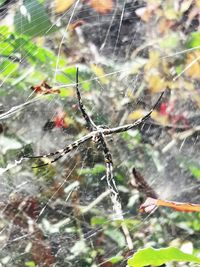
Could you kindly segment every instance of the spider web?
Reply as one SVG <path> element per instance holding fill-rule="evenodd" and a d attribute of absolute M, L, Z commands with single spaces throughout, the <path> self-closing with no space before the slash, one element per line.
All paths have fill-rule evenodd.
<path fill-rule="evenodd" d="M 48 17 L 43 17 L 40 13 L 35 21 L 40 20 L 41 25 L 51 18 L 52 24 L 45 29 L 43 41 L 35 37 L 32 41 L 54 51 L 56 60 L 51 68 L 44 66 L 39 69 L 37 65 L 28 68 L 28 58 L 34 48 L 27 48 L 19 63 L 21 69 L 25 68 L 25 73 L 9 82 L 12 70 L 1 80 L 2 91 L 7 90 L 1 97 L 2 113 L 0 117 L 2 124 L 2 131 L 0 136 L 1 158 L 1 180 L 0 203 L 1 207 L 0 258 L 0 266 L 108 266 L 109 259 L 123 257 L 117 266 L 126 266 L 126 260 L 136 250 L 145 245 L 168 244 L 175 239 L 172 230 L 167 228 L 168 218 L 177 219 L 177 215 L 165 213 L 161 217 L 155 215 L 141 216 L 138 212 L 141 196 L 137 190 L 131 187 L 129 181 L 133 178 L 131 168 L 135 167 L 141 170 L 142 174 L 160 197 L 181 201 L 199 202 L 199 182 L 193 178 L 190 171 L 200 161 L 198 152 L 199 144 L 198 131 L 199 119 L 199 111 L 194 100 L 181 98 L 177 103 L 173 112 L 177 115 L 185 112 L 189 119 L 191 134 L 184 129 L 179 132 L 169 121 L 166 126 L 153 119 L 150 120 L 137 130 L 131 130 L 126 133 L 106 138 L 113 156 L 115 180 L 119 191 L 125 219 L 123 223 L 113 219 L 113 209 L 104 177 L 105 173 L 104 160 L 101 149 L 91 142 L 82 145 L 53 165 L 40 169 L 31 169 L 32 162 L 27 160 L 19 162 L 23 153 L 44 154 L 62 148 L 86 134 L 86 128 L 78 108 L 75 93 L 75 66 L 80 66 L 80 90 L 84 104 L 95 122 L 111 127 L 126 124 L 129 114 L 136 116 L 135 110 L 149 111 L 157 96 L 145 88 L 143 81 L 147 71 L 143 68 L 147 61 L 150 50 L 159 50 L 158 44 L 150 39 L 152 36 L 146 23 L 138 16 L 136 11 L 147 6 L 145 1 L 118 1 L 114 3 L 112 11 L 104 14 L 97 12 L 88 4 L 77 1 L 68 9 L 60 14 L 56 14 L 52 1 L 45 3 Z M 17 1 L 8 1 L 8 7 L 1 13 L 4 18 L 2 25 L 7 24 L 20 6 L 21 16 L 17 17 L 22 29 L 21 34 L 26 33 L 23 18 L 24 14 L 28 16 L 23 7 L 30 8 L 34 1 L 24 4 Z M 29 89 L 46 78 L 50 85 L 64 91 L 63 95 L 37 95 Z M 165 50 L 161 56 L 172 62 L 173 57 L 185 56 L 189 49 L 182 49 L 181 45 L 174 50 Z M 66 112 L 65 116 L 67 127 L 50 127 L 48 123 L 54 121 L 61 112 Z M 169 79 L 175 84 L 176 80 L 184 75 L 188 68 L 198 60 L 197 55 L 194 60 L 186 65 L 179 74 L 171 75 Z M 180 97 L 181 92 L 173 90 L 167 91 L 163 102 Z M 84 21 L 82 26 L 70 31 L 70 26 L 77 21 Z M 9 68 L 5 58 L 1 58 L 1 72 Z M 154 235 L 151 226 L 162 224 L 165 232 L 158 225 Z M 48 34 L 54 27 L 64 25 L 58 31 Z M 13 50 L 8 56 L 15 57 L 17 52 Z M 19 48 L 19 52 L 26 41 L 22 39 Z M 61 62 L 65 57 L 67 64 Z M 184 126 L 181 122 L 176 128 Z M 189 233 L 184 231 L 183 238 Z M 64 73 L 60 82 L 60 75 Z M 152 29 L 157 26 L 153 23 Z M 40 73 L 39 79 L 35 77 Z"/>

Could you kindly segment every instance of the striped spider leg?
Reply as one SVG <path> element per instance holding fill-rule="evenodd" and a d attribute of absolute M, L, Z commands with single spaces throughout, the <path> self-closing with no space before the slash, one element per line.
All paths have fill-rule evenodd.
<path fill-rule="evenodd" d="M 49 158 L 53 157 L 53 158 L 50 162 L 34 166 L 31 168 L 38 168 L 50 165 L 50 164 L 55 162 L 61 158 L 65 155 L 67 154 L 78 147 L 83 143 L 93 138 L 93 132 L 90 133 L 86 135 L 74 142 L 66 146 L 65 148 L 57 150 L 57 151 L 49 153 L 49 154 L 34 156 L 24 156 L 24 158 L 33 159 L 42 159 Z"/>
<path fill-rule="evenodd" d="M 113 207 L 118 218 L 122 218 L 122 213 L 121 206 L 119 198 L 119 193 L 114 179 L 113 172 L 113 165 L 112 156 L 108 147 L 106 143 L 105 136 L 123 132 L 127 131 L 131 129 L 136 128 L 147 120 L 151 115 L 153 111 L 156 107 L 160 101 L 164 93 L 162 93 L 150 111 L 143 117 L 135 121 L 134 123 L 116 127 L 112 128 L 105 128 L 96 125 L 86 111 L 82 101 L 81 96 L 79 89 L 78 73 L 78 69 L 77 67 L 76 76 L 76 91 L 79 107 L 79 108 L 86 123 L 89 133 L 72 143 L 68 145 L 64 148 L 51 153 L 45 155 L 33 156 L 24 156 L 24 158 L 34 159 L 45 158 L 52 158 L 50 162 L 35 166 L 32 168 L 37 168 L 45 166 L 55 162 L 61 158 L 66 154 L 79 147 L 79 146 L 87 141 L 92 140 L 100 146 L 103 152 L 106 166 L 106 179 L 108 187 L 110 191 L 111 200 L 113 204 Z"/>
<path fill-rule="evenodd" d="M 113 172 L 113 165 L 112 156 L 106 143 L 103 133 L 101 133 L 101 127 L 96 125 L 91 118 L 87 113 L 84 106 L 82 102 L 81 96 L 78 85 L 79 84 L 78 79 L 78 69 L 77 67 L 76 78 L 76 88 L 77 96 L 79 103 L 79 107 L 86 122 L 88 129 L 91 130 L 96 131 L 96 133 L 93 137 L 93 141 L 97 143 L 97 147 L 99 145 L 103 151 L 106 167 L 106 179 L 108 187 L 110 191 L 111 200 L 113 204 L 113 208 L 118 218 L 122 219 L 122 212 L 121 205 L 119 197 L 119 193 L 114 179 Z"/>
<path fill-rule="evenodd" d="M 110 190 L 110 194 L 111 200 L 113 204 L 113 210 L 114 210 L 117 217 L 116 219 L 123 219 L 121 204 L 119 194 L 119 192 L 116 185 L 113 173 L 113 164 L 112 155 L 108 147 L 104 136 L 102 132 L 98 132 L 98 133 L 96 136 L 97 142 L 100 146 L 103 151 L 105 163 L 106 165 L 106 178 L 108 189 Z"/>
<path fill-rule="evenodd" d="M 159 103 L 164 93 L 164 90 L 160 95 L 153 107 L 151 109 L 146 115 L 141 118 L 130 124 L 125 125 L 112 128 L 104 129 L 103 132 L 104 135 L 108 135 L 118 133 L 125 132 L 131 129 L 136 128 L 143 123 L 148 119 L 150 118 L 152 113 L 155 109 Z"/>
<path fill-rule="evenodd" d="M 89 134 L 79 139 L 71 144 L 70 144 L 64 148 L 48 154 L 35 156 L 24 156 L 24 158 L 35 159 L 39 159 L 52 157 L 54 158 L 47 163 L 46 163 L 34 166 L 31 168 L 37 168 L 47 166 L 55 162 L 61 158 L 66 154 L 77 148 L 80 145 L 93 137 L 91 136 L 94 136 Z M 87 127 L 90 131 L 91 132 L 97 129 L 97 127 L 91 118 L 87 113 L 84 106 L 82 101 L 81 96 L 79 89 L 79 81 L 78 76 L 79 78 L 79 72 L 77 67 L 76 74 L 76 92 L 80 110 L 84 119 L 85 119 Z"/>
<path fill-rule="evenodd" d="M 76 92 L 78 100 L 80 110 L 82 114 L 84 119 L 85 119 L 87 126 L 87 128 L 91 131 L 96 130 L 97 128 L 96 124 L 95 124 L 91 118 L 87 113 L 82 101 L 81 95 L 79 89 L 79 81 L 78 76 L 79 78 L 79 71 L 77 67 L 76 72 Z"/>
<path fill-rule="evenodd" d="M 90 133 L 86 135 L 69 145 L 62 149 L 60 149 L 56 151 L 45 155 L 31 156 L 24 156 L 24 158 L 35 159 L 40 158 L 44 158 L 53 157 L 53 159 L 48 163 L 46 163 L 36 166 L 33 168 L 46 166 L 48 165 L 55 162 L 74 149 L 78 147 L 83 143 L 90 139 L 91 139 L 95 138 L 96 134 L 100 132 L 103 134 L 102 137 L 104 139 L 103 135 L 104 136 L 127 131 L 133 128 L 137 128 L 140 124 L 144 123 L 151 115 L 151 114 L 156 107 L 160 101 L 164 93 L 165 92 L 162 92 L 152 109 L 143 117 L 135 121 L 134 123 L 116 127 L 112 128 L 104 128 L 97 126 L 96 125 L 87 113 L 82 102 L 82 101 L 78 86 L 79 82 L 78 81 L 78 69 L 77 67 L 76 78 L 76 89 L 79 106 L 79 107 L 89 129 L 90 129 Z"/>

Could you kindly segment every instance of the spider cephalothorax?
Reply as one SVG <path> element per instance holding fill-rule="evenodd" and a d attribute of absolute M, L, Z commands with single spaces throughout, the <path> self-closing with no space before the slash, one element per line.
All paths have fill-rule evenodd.
<path fill-rule="evenodd" d="M 143 117 L 130 124 L 125 125 L 112 128 L 102 125 L 96 125 L 86 111 L 82 101 L 79 89 L 78 73 L 78 69 L 77 67 L 76 76 L 76 91 L 79 105 L 82 115 L 85 120 L 89 133 L 72 143 L 63 148 L 45 155 L 33 156 L 24 156 L 24 158 L 36 159 L 37 158 L 52 158 L 48 163 L 46 163 L 32 167 L 37 168 L 41 167 L 46 166 L 58 160 L 68 153 L 87 141 L 92 140 L 96 143 L 98 147 L 100 147 L 103 152 L 105 160 L 106 168 L 106 179 L 108 187 L 110 191 L 111 200 L 113 204 L 113 207 L 118 219 L 122 218 L 122 213 L 121 206 L 119 198 L 119 193 L 115 181 L 113 174 L 113 162 L 111 153 L 107 145 L 105 136 L 110 135 L 117 133 L 128 131 L 129 129 L 136 128 L 150 117 L 152 112 L 158 104 L 162 97 L 164 93 L 164 91 L 160 96 L 151 110 Z"/>

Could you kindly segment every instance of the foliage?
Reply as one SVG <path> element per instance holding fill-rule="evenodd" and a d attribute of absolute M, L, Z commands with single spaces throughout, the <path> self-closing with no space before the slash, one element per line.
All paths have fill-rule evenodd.
<path fill-rule="evenodd" d="M 128 260 L 128 266 L 135 267 L 141 267 L 150 265 L 159 266 L 165 263 L 172 261 L 180 261 L 189 262 L 200 263 L 200 259 L 190 254 L 185 253 L 176 248 L 172 247 L 165 248 L 159 249 L 154 249 L 150 247 L 151 248 L 142 249 L 138 251 L 134 255 L 133 257 Z"/>
<path fill-rule="evenodd" d="M 163 1 L 159 0 L 143 1 L 52 0 L 48 1 L 43 0 L 19 1 L 0 1 L 0 14 L 2 18 L 0 26 L 0 174 L 1 181 L 0 204 L 2 212 L 0 222 L 0 265 L 9 266 L 75 266 L 106 267 L 126 265 L 140 267 L 150 265 L 158 266 L 170 262 L 171 266 L 180 266 L 179 261 L 190 262 L 190 266 L 199 262 L 200 244 L 198 233 L 200 229 L 200 214 L 182 213 L 166 209 L 158 210 L 149 216 L 139 213 L 139 206 L 146 198 L 145 192 L 138 192 L 132 173 L 133 166 L 140 171 L 144 178 L 162 198 L 174 201 L 200 203 L 199 192 L 200 169 L 199 164 L 199 147 L 200 67 L 199 63 L 200 51 L 199 14 L 200 1 Z M 129 123 L 146 115 L 161 92 L 165 89 L 165 95 L 152 114 L 151 118 L 142 127 L 108 138 L 108 145 L 113 155 L 114 175 L 119 192 L 124 213 L 124 221 L 113 220 L 113 211 L 106 185 L 104 158 L 94 142 L 89 142 L 55 164 L 39 169 L 30 168 L 37 164 L 49 162 L 47 158 L 41 161 L 19 160 L 24 154 L 33 155 L 53 152 L 84 136 L 87 132 L 85 123 L 78 108 L 75 90 L 76 66 L 79 67 L 79 87 L 84 105 L 96 123 L 105 127 L 113 127 Z"/>

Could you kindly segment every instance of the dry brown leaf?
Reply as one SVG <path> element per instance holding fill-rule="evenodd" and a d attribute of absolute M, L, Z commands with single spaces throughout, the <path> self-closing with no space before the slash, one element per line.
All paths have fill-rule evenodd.
<path fill-rule="evenodd" d="M 169 124 L 169 116 L 167 115 L 161 115 L 160 112 L 159 112 L 155 110 L 154 110 L 151 115 L 151 118 L 157 122 L 158 123 L 164 126 L 167 126 L 165 125 Z"/>
<path fill-rule="evenodd" d="M 145 70 L 147 71 L 151 70 L 151 72 L 153 68 L 154 68 L 158 69 L 159 67 L 159 65 L 161 61 L 160 57 L 160 53 L 156 51 L 150 51 L 149 54 L 149 60 L 148 60 L 146 65 L 145 66 Z"/>
<path fill-rule="evenodd" d="M 140 207 L 140 212 L 153 212 L 157 207 L 162 206 L 171 208 L 178 211 L 185 212 L 200 212 L 200 205 L 198 204 L 189 203 L 181 202 L 170 201 L 162 199 L 157 199 L 149 197 L 146 200 Z"/>
<path fill-rule="evenodd" d="M 92 8 L 96 10 L 96 11 L 100 13 L 105 14 L 112 11 L 113 9 L 113 0 L 90 0 L 90 2 L 89 2 Z"/>
<path fill-rule="evenodd" d="M 165 79 L 164 80 L 163 74 L 160 73 L 160 70 L 164 71 L 165 74 L 168 71 L 167 64 L 166 64 L 161 60 L 160 53 L 156 51 L 150 51 L 149 55 L 149 59 L 144 69 L 145 71 L 145 81 L 147 85 L 151 92 L 160 92 L 164 90 L 167 87 L 168 83 Z"/>
<path fill-rule="evenodd" d="M 166 81 L 158 74 L 151 74 L 153 75 L 149 75 L 146 80 L 147 82 L 147 86 L 149 87 L 150 91 L 155 93 L 158 92 L 162 92 L 166 87 L 167 89 L 167 85 L 168 85 Z"/>
<path fill-rule="evenodd" d="M 196 79 L 200 79 L 200 51 L 196 52 L 190 53 L 187 55 L 186 63 L 186 67 L 188 66 L 190 67 L 186 70 L 186 74 L 190 77 Z"/>
<path fill-rule="evenodd" d="M 199 7 L 200 9 L 200 0 L 196 0 L 196 4 L 198 8 Z"/>
<path fill-rule="evenodd" d="M 94 64 L 91 64 L 91 68 L 92 70 L 101 82 L 103 84 L 108 84 L 109 82 L 108 78 L 107 78 L 105 73 L 102 67 L 98 66 Z"/>
<path fill-rule="evenodd" d="M 141 118 L 145 116 L 147 112 L 145 110 L 141 109 L 138 109 L 129 114 L 128 119 L 128 121 L 136 120 Z"/>
<path fill-rule="evenodd" d="M 31 254 L 32 254 L 33 259 L 37 264 L 37 266 L 49 267 L 53 267 L 55 262 L 55 261 L 51 248 L 48 243 L 48 242 L 45 241 L 43 236 L 40 236 L 40 234 L 36 233 L 32 242 Z"/>
<path fill-rule="evenodd" d="M 54 4 L 55 6 L 55 12 L 57 13 L 61 13 L 66 11 L 67 10 L 72 6 L 75 1 L 76 0 L 55 0 Z"/>
<path fill-rule="evenodd" d="M 165 125 L 169 124 L 169 120 L 167 115 L 161 115 L 158 111 L 154 110 L 151 115 L 151 118 L 157 122 L 158 123 L 165 126 Z M 136 110 L 129 114 L 128 118 L 128 122 L 129 121 L 137 120 L 145 116 L 148 112 L 147 110 L 139 109 Z"/>
<path fill-rule="evenodd" d="M 70 24 L 69 26 L 69 30 L 74 31 L 76 28 L 81 26 L 85 24 L 86 22 L 83 20 L 79 20 L 75 21 L 75 22 Z"/>
<path fill-rule="evenodd" d="M 143 8 L 138 8 L 135 12 L 137 16 L 141 18 L 143 21 L 147 22 L 152 18 L 153 10 L 151 10 L 146 7 L 141 7 Z"/>
<path fill-rule="evenodd" d="M 147 22 L 151 21 L 150 20 L 155 18 L 155 15 L 158 19 L 158 17 L 162 16 L 162 11 L 159 7 L 159 2 L 157 1 L 153 2 L 155 1 L 147 1 L 147 6 L 145 7 L 143 7 L 136 9 L 135 13 L 144 21 Z"/>
<path fill-rule="evenodd" d="M 163 17 L 164 18 L 161 18 L 158 25 L 158 29 L 161 34 L 164 34 L 170 32 L 172 25 L 173 27 L 175 23 L 176 22 L 172 20 L 168 20 Z"/>
<path fill-rule="evenodd" d="M 193 2 L 193 0 L 186 0 L 182 1 L 182 3 L 180 5 L 180 12 L 183 13 L 187 11 L 189 9 Z"/>

